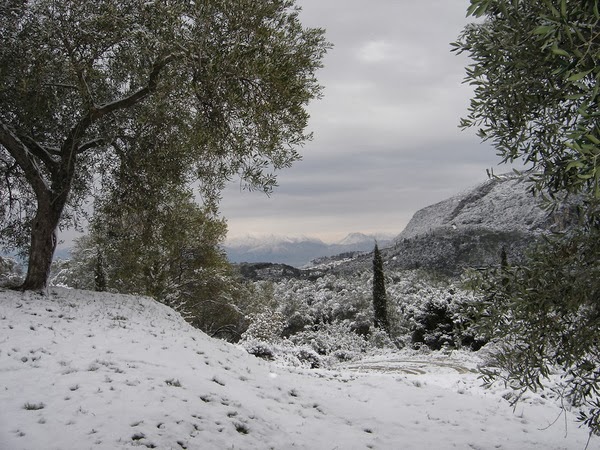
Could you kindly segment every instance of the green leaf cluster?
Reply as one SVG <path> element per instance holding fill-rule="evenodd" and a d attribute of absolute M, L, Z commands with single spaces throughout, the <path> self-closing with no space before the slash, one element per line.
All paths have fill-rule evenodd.
<path fill-rule="evenodd" d="M 481 138 L 492 142 L 503 162 L 510 162 L 521 159 L 534 171 L 538 189 L 551 192 L 591 192 L 596 199 L 600 198 L 600 114 L 598 110 L 600 87 L 600 20 L 598 0 L 569 1 L 565 0 L 472 0 L 467 14 L 480 18 L 477 22 L 468 25 L 453 45 L 453 51 L 467 54 L 473 62 L 467 67 L 466 83 L 473 86 L 474 92 L 468 114 L 461 122 L 462 127 L 476 127 Z"/>
<path fill-rule="evenodd" d="M 598 405 L 600 393 L 600 301 L 600 229 L 578 231 L 568 236 L 549 238 L 531 250 L 527 265 L 515 266 L 505 264 L 480 276 L 477 282 L 478 287 L 484 294 L 484 300 L 470 306 L 477 309 L 476 327 L 481 334 L 493 336 L 497 346 L 485 374 L 488 383 L 500 378 L 521 395 L 526 389 L 539 390 L 550 384 L 553 374 L 561 374 L 563 394 L 568 403 L 580 410 L 580 418 L 597 435 L 600 431 L 600 409 Z"/>

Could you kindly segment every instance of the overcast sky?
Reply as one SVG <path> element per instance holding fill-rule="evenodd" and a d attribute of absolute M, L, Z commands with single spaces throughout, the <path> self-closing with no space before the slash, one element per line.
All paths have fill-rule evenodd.
<path fill-rule="evenodd" d="M 351 232 L 378 232 L 399 233 L 417 210 L 458 193 L 485 180 L 487 168 L 495 167 L 495 172 L 509 171 L 508 167 L 496 167 L 499 160 L 490 145 L 481 143 L 472 131 L 461 131 L 458 127 L 460 117 L 466 115 L 471 89 L 462 84 L 467 59 L 450 52 L 450 46 L 467 22 L 465 15 L 470 0 L 296 0 L 303 9 L 301 16 L 305 26 L 326 28 L 327 39 L 335 45 L 324 60 L 325 67 L 317 74 L 324 89 L 324 98 L 310 105 L 310 130 L 314 132 L 314 139 L 301 149 L 303 160 L 278 175 L 279 186 L 271 197 L 255 192 L 240 191 L 239 183 L 233 183 L 225 193 L 222 204 L 222 214 L 227 218 L 230 238 L 258 234 L 307 235 L 330 241 L 340 239 Z"/>

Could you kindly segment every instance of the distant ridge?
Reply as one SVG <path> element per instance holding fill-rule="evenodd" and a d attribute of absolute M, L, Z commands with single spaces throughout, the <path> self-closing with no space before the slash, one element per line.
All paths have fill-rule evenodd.
<path fill-rule="evenodd" d="M 351 233 L 343 239 L 333 244 L 328 244 L 318 239 L 304 236 L 296 237 L 271 235 L 262 237 L 249 236 L 230 240 L 223 246 L 229 260 L 234 263 L 275 263 L 284 264 L 295 267 L 303 267 L 313 260 L 342 253 L 372 251 L 376 240 L 381 248 L 393 244 L 393 235 L 377 234 Z"/>

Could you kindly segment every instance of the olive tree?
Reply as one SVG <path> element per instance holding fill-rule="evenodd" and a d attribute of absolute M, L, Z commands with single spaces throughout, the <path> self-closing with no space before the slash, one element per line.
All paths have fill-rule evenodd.
<path fill-rule="evenodd" d="M 461 121 L 462 127 L 476 127 L 480 137 L 493 143 L 503 163 L 522 159 L 532 167 L 539 189 L 547 189 L 550 193 L 591 191 L 596 199 L 600 198 L 600 129 L 598 105 L 600 90 L 600 36 L 598 29 L 600 18 L 598 0 L 569 1 L 565 0 L 471 0 L 469 14 L 482 19 L 465 27 L 457 42 L 453 44 L 455 51 L 467 53 L 473 63 L 467 67 L 466 81 L 475 88 L 467 117 Z"/>
<path fill-rule="evenodd" d="M 308 102 L 321 94 L 315 75 L 329 46 L 321 29 L 303 28 L 294 0 L 231 0 L 177 1 L 101 0 L 94 2 L 39 0 L 34 1 L 4 0 L 0 4 L 0 238 L 3 245 L 30 254 L 24 289 L 40 289 L 46 285 L 58 228 L 78 224 L 85 199 L 97 185 L 97 175 L 111 172 L 115 154 L 128 152 L 141 129 L 159 130 L 155 138 L 172 146 L 176 157 L 184 157 L 187 178 L 199 180 L 207 203 L 216 200 L 225 182 L 239 173 L 248 187 L 270 191 L 276 183 L 275 172 L 299 159 L 297 148 L 311 137 L 306 132 Z"/>
<path fill-rule="evenodd" d="M 564 394 L 581 412 L 579 418 L 595 433 L 600 433 L 600 349 L 598 339 L 600 332 L 599 276 L 600 264 L 598 205 L 600 198 L 600 114 L 598 107 L 600 96 L 600 13 L 598 0 L 472 0 L 468 13 L 481 19 L 465 28 L 454 46 L 456 52 L 466 52 L 472 60 L 465 80 L 475 88 L 468 115 L 461 126 L 476 128 L 483 139 L 492 141 L 503 163 L 521 159 L 530 165 L 536 192 L 541 192 L 558 201 L 570 194 L 577 194 L 581 205 L 581 227 L 561 236 L 549 237 L 545 243 L 532 250 L 527 261 L 521 266 L 511 266 L 504 261 L 501 267 L 488 273 L 478 282 L 486 298 L 479 306 L 479 328 L 498 343 L 487 373 L 490 381 L 502 377 L 517 391 L 543 388 L 552 373 L 558 368 L 564 379 Z"/>

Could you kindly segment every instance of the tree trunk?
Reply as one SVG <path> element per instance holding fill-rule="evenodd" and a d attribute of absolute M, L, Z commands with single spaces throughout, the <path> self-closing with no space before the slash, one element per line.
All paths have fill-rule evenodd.
<path fill-rule="evenodd" d="M 53 205 L 39 205 L 32 226 L 31 245 L 29 255 L 28 271 L 22 290 L 41 290 L 46 288 L 49 276 L 54 253 L 57 243 L 57 230 L 62 208 L 58 211 L 53 211 Z"/>

